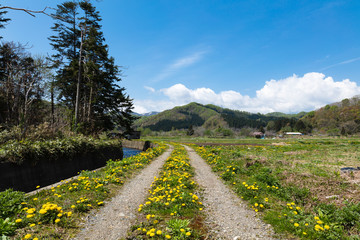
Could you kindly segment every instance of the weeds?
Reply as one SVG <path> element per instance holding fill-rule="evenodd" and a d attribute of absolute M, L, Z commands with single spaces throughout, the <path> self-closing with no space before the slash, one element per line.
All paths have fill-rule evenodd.
<path fill-rule="evenodd" d="M 358 144 L 342 142 L 341 149 L 336 140 L 324 140 L 320 142 L 303 140 L 300 142 L 289 142 L 285 145 L 267 146 L 239 146 L 233 147 L 225 146 L 221 147 L 217 146 L 199 147 L 192 145 L 196 150 L 210 165 L 215 172 L 243 199 L 249 202 L 250 207 L 256 212 L 261 214 L 268 223 L 272 224 L 275 230 L 280 233 L 287 234 L 289 238 L 294 235 L 303 239 L 358 239 L 360 232 L 360 203 L 351 201 L 337 202 L 338 205 L 326 202 L 320 192 L 327 191 L 327 195 L 333 195 L 341 189 L 342 193 L 357 187 L 345 182 L 337 171 L 327 169 L 323 165 L 327 165 L 333 170 L 331 163 L 338 160 L 332 160 L 331 156 L 337 156 L 340 150 L 344 152 L 351 152 L 350 148 L 354 148 Z M 296 172 L 292 169 L 294 161 L 301 161 L 306 164 L 296 164 Z M 300 152 L 303 154 L 283 154 L 286 152 Z M 267 159 L 262 161 L 257 159 Z M 336 188 L 331 187 L 333 184 Z"/>
<path fill-rule="evenodd" d="M 145 166 L 164 151 L 166 147 L 163 144 L 158 147 L 138 154 L 138 155 L 118 161 L 109 161 L 107 165 L 104 169 L 97 171 L 82 171 L 77 179 L 70 181 L 62 181 L 62 184 L 47 190 L 41 191 L 31 196 L 27 196 L 23 193 L 9 190 L 0 193 L 0 236 L 3 235 L 3 238 L 14 235 L 15 238 L 30 239 L 62 239 L 73 237 L 83 216 L 89 211 L 105 205 L 104 201 L 113 195 L 113 190 L 118 188 L 137 171 Z"/>
<path fill-rule="evenodd" d="M 150 193 L 145 203 L 140 205 L 138 210 L 140 215 L 139 219 L 145 219 L 134 226 L 130 239 L 134 237 L 137 239 L 200 239 L 202 229 L 198 229 L 191 227 L 192 223 L 203 208 L 202 203 L 196 193 L 198 187 L 192 179 L 193 175 L 193 168 L 189 165 L 189 161 L 184 148 L 176 145 L 175 149 L 164 165 L 159 177 L 155 177 L 151 187 Z"/>

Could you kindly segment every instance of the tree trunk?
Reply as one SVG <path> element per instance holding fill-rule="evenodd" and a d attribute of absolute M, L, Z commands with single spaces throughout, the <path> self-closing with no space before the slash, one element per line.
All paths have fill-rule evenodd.
<path fill-rule="evenodd" d="M 79 57 L 79 66 L 77 84 L 76 98 L 75 109 L 75 120 L 74 118 L 75 131 L 77 131 L 78 118 L 79 110 L 80 89 L 80 85 L 82 74 L 81 68 L 82 58 L 82 51 L 83 47 L 84 33 L 82 28 L 81 30 L 81 39 Z"/>

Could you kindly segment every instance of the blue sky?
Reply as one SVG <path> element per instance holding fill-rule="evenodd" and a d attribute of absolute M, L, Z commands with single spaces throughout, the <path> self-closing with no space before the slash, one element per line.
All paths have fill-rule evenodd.
<path fill-rule="evenodd" d="M 134 102 L 136 111 L 142 113 L 152 111 L 160 111 L 194 101 L 205 104 L 210 103 L 225 107 L 252 112 L 265 112 L 280 111 L 290 113 L 313 110 L 329 103 L 360 94 L 360 0 L 334 1 L 238 0 L 184 0 L 180 1 L 164 0 L 104 0 L 94 2 L 101 15 L 104 34 L 112 56 L 116 59 L 116 63 L 124 67 L 122 84 Z M 29 44 L 31 53 L 45 55 L 52 51 L 47 38 L 51 33 L 52 20 L 46 16 L 32 17 L 24 13 L 10 10 L 7 16 L 13 19 L 0 33 L 6 41 L 16 41 Z M 41 10 L 46 6 L 54 7 L 64 1 L 28 0 L 3 0 L 1 4 L 16 7 L 23 7 L 35 10 Z"/>

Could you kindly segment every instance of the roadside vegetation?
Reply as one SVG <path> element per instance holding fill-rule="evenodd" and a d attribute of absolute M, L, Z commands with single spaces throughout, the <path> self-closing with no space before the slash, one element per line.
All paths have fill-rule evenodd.
<path fill-rule="evenodd" d="M 360 166 L 358 154 L 360 145 L 359 139 L 318 139 L 316 140 L 289 140 L 285 142 L 257 141 L 258 145 L 254 144 L 233 146 L 217 145 L 201 147 L 192 145 L 201 156 L 209 163 L 212 168 L 240 197 L 248 202 L 250 207 L 274 227 L 275 231 L 289 238 L 312 239 L 359 239 L 360 231 L 360 189 L 359 185 L 360 179 L 358 172 L 351 172 L 343 173 L 339 170 L 344 167 L 355 167 Z"/>
<path fill-rule="evenodd" d="M 147 200 L 139 206 L 138 222 L 132 227 L 132 231 L 128 239 L 201 239 L 204 229 L 201 212 L 203 207 L 199 194 L 199 188 L 192 178 L 194 174 L 194 170 L 190 165 L 186 150 L 181 146 L 176 144 L 175 149 L 171 155 L 166 161 L 159 176 L 154 178 Z"/>
<path fill-rule="evenodd" d="M 20 165 L 26 161 L 35 164 L 40 161 L 47 161 L 50 159 L 53 161 L 59 161 L 64 158 L 68 159 L 86 153 L 91 153 L 98 154 L 110 147 L 117 148 L 121 151 L 121 142 L 119 139 L 97 138 L 89 136 L 75 135 L 73 136 L 69 136 L 65 138 L 60 138 L 45 140 L 36 140 L 28 139 L 18 140 L 14 139 L 6 141 L 0 145 L 0 162 L 12 162 Z"/>
<path fill-rule="evenodd" d="M 14 238 L 15 239 L 66 239 L 74 236 L 79 229 L 79 225 L 84 217 L 89 211 L 97 209 L 106 204 L 105 200 L 113 196 L 116 191 L 135 173 L 146 166 L 156 157 L 163 153 L 167 146 L 161 144 L 157 147 L 146 151 L 120 161 L 108 161 L 107 166 L 99 171 L 82 171 L 76 179 L 69 181 L 62 181 L 62 184 L 47 190 L 40 191 L 33 195 L 29 195 L 9 189 L 0 193 L 0 236 L 4 239 Z"/>

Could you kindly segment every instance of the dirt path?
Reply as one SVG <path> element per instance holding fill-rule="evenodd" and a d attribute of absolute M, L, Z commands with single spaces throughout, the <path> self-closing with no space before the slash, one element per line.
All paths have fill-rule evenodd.
<path fill-rule="evenodd" d="M 205 223 L 212 230 L 208 234 L 210 238 L 219 240 L 222 239 L 233 240 L 272 239 L 273 232 L 271 226 L 262 222 L 262 221 L 255 216 L 255 212 L 251 210 L 213 173 L 210 167 L 194 150 L 186 146 L 185 147 L 188 152 L 191 164 L 195 169 L 195 180 L 204 190 L 203 194 L 206 218 Z"/>
<path fill-rule="evenodd" d="M 79 233 L 75 239 L 82 240 L 89 239 L 99 240 L 103 239 L 110 240 L 117 240 L 126 237 L 132 223 L 135 219 L 135 214 L 138 208 L 138 206 L 144 202 L 151 184 L 155 176 L 159 173 L 160 169 L 173 150 L 171 145 L 169 149 L 155 160 L 132 179 L 124 184 L 119 193 L 98 212 L 94 214 L 90 214 L 85 224 L 86 227 Z"/>

